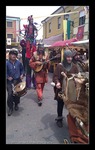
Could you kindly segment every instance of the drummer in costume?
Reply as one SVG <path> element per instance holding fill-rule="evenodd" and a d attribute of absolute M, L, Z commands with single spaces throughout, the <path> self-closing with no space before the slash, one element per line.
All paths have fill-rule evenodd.
<path fill-rule="evenodd" d="M 29 65 L 29 61 L 31 57 L 32 56 L 34 51 L 36 51 L 36 42 L 35 38 L 37 37 L 38 33 L 36 26 L 33 24 L 33 16 L 32 15 L 28 17 L 29 25 L 24 25 L 25 30 L 26 44 L 26 83 L 27 89 L 30 89 L 31 87 L 31 79 L 32 81 L 31 76 L 31 72 L 32 74 L 31 69 Z"/>
<path fill-rule="evenodd" d="M 42 44 L 38 44 L 38 50 L 36 52 L 35 51 L 33 57 L 30 59 L 30 63 L 29 64 L 32 69 L 33 67 L 33 69 L 35 73 L 36 89 L 38 101 L 38 106 L 41 106 L 42 105 L 43 93 L 44 87 L 46 82 L 47 84 L 48 80 L 48 76 L 47 78 L 49 66 L 48 56 L 45 52 L 44 49 L 44 45 Z"/>
<path fill-rule="evenodd" d="M 15 85 L 21 82 L 23 78 L 24 71 L 22 63 L 18 60 L 17 61 L 18 52 L 15 50 L 10 50 L 9 55 L 9 59 L 6 63 L 6 69 L 7 77 L 6 75 L 7 81 L 7 89 L 8 93 L 7 104 L 9 109 L 8 112 L 8 116 L 10 116 L 12 114 L 13 110 L 13 103 L 15 103 L 15 110 L 18 110 L 19 106 L 18 108 L 18 104 L 20 103 L 20 97 L 16 96 L 13 95 L 13 90 L 12 85 Z"/>

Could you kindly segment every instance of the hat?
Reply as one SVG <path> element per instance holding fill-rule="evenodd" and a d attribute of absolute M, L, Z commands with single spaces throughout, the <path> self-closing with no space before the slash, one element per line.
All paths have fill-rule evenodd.
<path fill-rule="evenodd" d="M 72 51 L 68 49 L 69 50 L 65 50 L 64 53 L 64 57 L 70 57 L 68 56 L 73 57 L 73 55 Z"/>
<path fill-rule="evenodd" d="M 33 15 L 29 16 L 28 15 L 28 20 L 32 20 L 33 19 Z"/>
<path fill-rule="evenodd" d="M 11 49 L 9 53 L 10 54 L 8 55 L 13 54 L 17 56 L 18 55 L 18 51 L 14 49 Z"/>

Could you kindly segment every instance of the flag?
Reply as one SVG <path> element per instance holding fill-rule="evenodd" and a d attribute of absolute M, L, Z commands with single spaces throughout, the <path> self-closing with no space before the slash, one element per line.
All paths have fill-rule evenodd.
<path fill-rule="evenodd" d="M 84 26 L 80 26 L 82 27 L 78 27 L 77 38 L 79 40 L 83 39 L 84 31 Z"/>
<path fill-rule="evenodd" d="M 66 40 L 67 28 L 67 20 L 63 20 L 63 26 L 64 36 L 64 40 Z"/>
<path fill-rule="evenodd" d="M 69 40 L 70 38 L 70 27 L 71 21 L 69 19 L 67 22 L 67 36 Z"/>
<path fill-rule="evenodd" d="M 63 20 L 63 26 L 64 36 L 64 40 L 66 40 L 66 35 L 67 33 L 67 38 L 70 39 L 70 27 L 71 21 L 69 20 Z"/>

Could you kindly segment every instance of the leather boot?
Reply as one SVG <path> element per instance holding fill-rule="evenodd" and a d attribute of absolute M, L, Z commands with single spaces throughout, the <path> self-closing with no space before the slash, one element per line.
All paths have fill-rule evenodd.
<path fill-rule="evenodd" d="M 42 106 L 42 100 L 38 100 L 38 106 Z"/>
<path fill-rule="evenodd" d="M 62 126 L 63 128 L 63 117 L 58 117 L 55 119 L 56 121 L 57 126 L 61 128 Z"/>
<path fill-rule="evenodd" d="M 15 106 L 15 110 L 16 112 L 19 108 L 17 103 Z"/>
<path fill-rule="evenodd" d="M 57 126 L 61 128 L 62 126 L 63 128 L 63 124 L 62 120 L 58 120 L 57 122 Z"/>

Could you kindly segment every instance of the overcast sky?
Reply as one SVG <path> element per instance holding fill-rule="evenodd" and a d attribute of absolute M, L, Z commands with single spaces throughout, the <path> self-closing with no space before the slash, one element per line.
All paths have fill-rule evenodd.
<path fill-rule="evenodd" d="M 33 15 L 34 21 L 35 22 L 37 22 L 39 24 L 38 29 L 40 29 L 38 33 L 38 39 L 41 38 L 42 38 L 42 33 L 43 35 L 42 31 L 42 27 L 40 30 L 41 21 L 43 20 L 51 14 L 61 6 L 6 6 L 6 16 L 20 17 L 22 19 L 21 22 L 21 29 L 23 29 L 23 24 L 28 24 L 28 23 L 27 19 L 23 19 L 23 18 L 27 18 L 28 16 Z M 40 16 L 45 16 L 46 14 L 46 17 L 42 17 Z M 37 17 L 39 18 L 36 18 Z"/>

